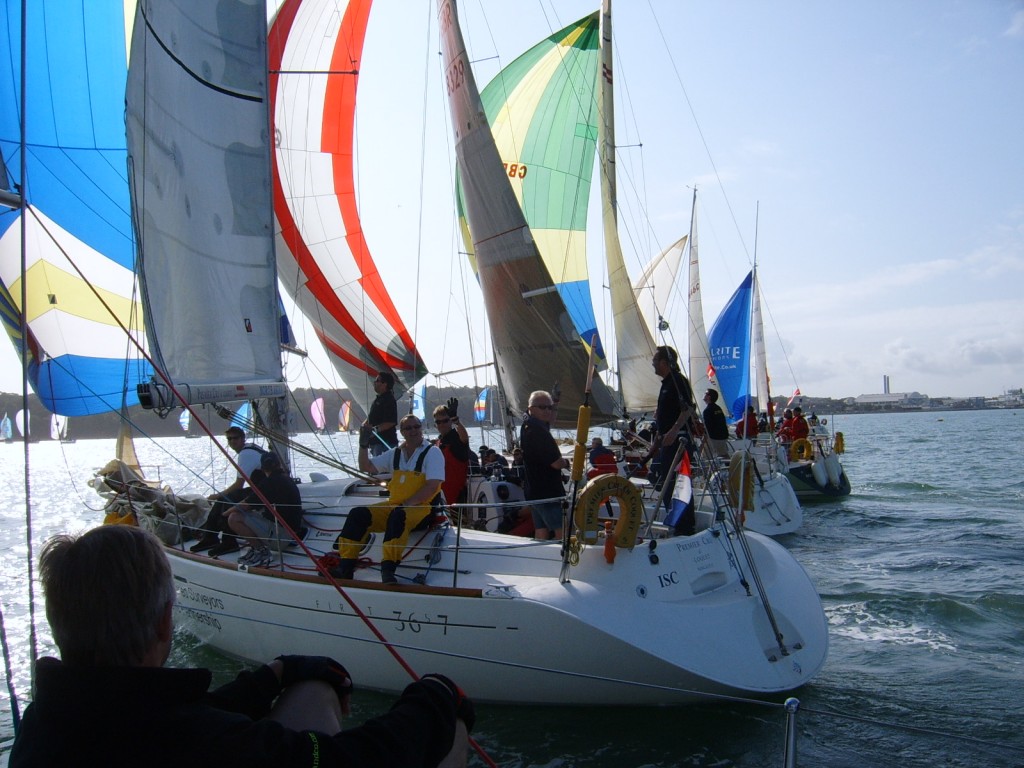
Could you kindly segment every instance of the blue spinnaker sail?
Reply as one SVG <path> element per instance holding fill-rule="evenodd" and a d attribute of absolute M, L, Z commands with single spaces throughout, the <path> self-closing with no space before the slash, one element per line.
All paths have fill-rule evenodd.
<path fill-rule="evenodd" d="M 708 333 L 711 363 L 714 368 L 724 401 L 723 405 L 728 409 L 732 420 L 738 420 L 742 418 L 750 398 L 751 313 L 753 293 L 753 272 L 750 272 L 736 290 Z"/>
<path fill-rule="evenodd" d="M 141 306 L 135 293 L 134 252 L 127 177 L 124 104 L 127 63 L 124 4 L 91 0 L 53 0 L 28 4 L 25 47 L 28 88 L 26 124 L 26 179 L 21 179 L 21 0 L 0 0 L 0 151 L 11 191 L 24 196 L 27 206 L 26 270 L 21 272 L 21 209 L 0 208 L 0 304 L 4 325 L 26 365 L 29 381 L 44 406 L 54 413 L 75 416 L 106 412 L 137 403 L 134 385 L 152 375 L 148 365 L 131 346 L 119 321 L 143 343 Z M 24 311 L 28 325 L 28 338 L 23 338 L 19 321 Z M 26 284 L 27 308 L 21 307 L 22 279 Z"/>

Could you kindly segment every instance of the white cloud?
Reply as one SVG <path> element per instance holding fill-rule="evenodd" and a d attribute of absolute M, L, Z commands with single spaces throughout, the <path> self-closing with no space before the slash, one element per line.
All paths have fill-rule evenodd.
<path fill-rule="evenodd" d="M 1013 13 L 1010 24 L 1004 34 L 1005 36 L 1012 37 L 1024 37 L 1024 10 Z"/>

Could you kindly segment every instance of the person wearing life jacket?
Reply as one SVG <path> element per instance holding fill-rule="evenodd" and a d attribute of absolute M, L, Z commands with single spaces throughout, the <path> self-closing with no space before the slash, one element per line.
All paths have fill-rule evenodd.
<path fill-rule="evenodd" d="M 387 502 L 366 507 L 355 507 L 349 513 L 337 541 L 340 564 L 330 572 L 338 578 L 353 578 L 358 555 L 371 531 L 384 531 L 380 579 L 385 583 L 397 583 L 396 570 L 411 531 L 420 526 L 433 512 L 433 503 L 438 497 L 445 478 L 445 460 L 441 450 L 424 439 L 420 418 L 410 413 L 398 422 L 404 442 L 372 459 L 369 454 L 370 434 L 360 434 L 359 467 L 367 473 L 392 473 L 388 484 L 389 497 Z"/>
<path fill-rule="evenodd" d="M 792 433 L 793 417 L 793 411 L 788 408 L 784 410 L 783 418 L 777 430 L 777 439 L 782 443 L 788 443 L 793 441 Z"/>
<path fill-rule="evenodd" d="M 736 424 L 736 434 L 737 438 L 755 440 L 759 432 L 757 416 L 753 406 L 748 406 L 743 419 Z"/>
<path fill-rule="evenodd" d="M 803 415 L 800 407 L 793 408 L 793 418 L 789 430 L 790 439 L 794 441 L 807 438 L 810 431 L 809 424 Z"/>
<path fill-rule="evenodd" d="M 458 403 L 457 398 L 450 398 L 447 403 L 436 407 L 432 413 L 439 435 L 434 443 L 441 451 L 444 456 L 445 466 L 445 479 L 442 485 L 445 499 L 448 503 L 464 503 L 466 499 L 467 477 L 469 465 L 469 434 L 461 423 L 457 413 Z"/>

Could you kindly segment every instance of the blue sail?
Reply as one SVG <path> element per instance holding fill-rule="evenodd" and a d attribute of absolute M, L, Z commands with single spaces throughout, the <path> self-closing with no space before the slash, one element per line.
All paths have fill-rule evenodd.
<path fill-rule="evenodd" d="M 124 4 L 91 0 L 52 0 L 28 3 L 26 51 L 28 76 L 26 178 L 21 180 L 21 0 L 0 0 L 0 151 L 10 192 L 24 195 L 27 206 L 27 247 L 25 275 L 21 271 L 21 209 L 0 208 L 0 312 L 6 329 L 25 364 L 30 383 L 44 406 L 54 413 L 75 416 L 106 412 L 137 403 L 134 386 L 151 375 L 150 367 L 128 343 L 122 324 L 144 344 L 140 303 L 135 293 L 134 250 L 127 177 L 124 99 L 127 67 Z M 29 335 L 23 339 L 20 325 L 24 309 Z M 23 278 L 26 286 L 27 308 L 21 308 Z"/>
<path fill-rule="evenodd" d="M 708 333 L 710 358 L 723 398 L 723 405 L 729 412 L 733 420 L 738 420 L 742 417 L 751 398 L 750 393 L 751 317 L 753 292 L 753 272 L 750 272 L 736 290 Z"/>

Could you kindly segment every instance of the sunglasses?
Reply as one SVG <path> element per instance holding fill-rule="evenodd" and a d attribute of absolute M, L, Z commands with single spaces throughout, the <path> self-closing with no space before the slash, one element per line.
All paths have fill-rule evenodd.
<path fill-rule="evenodd" d="M 535 405 L 531 407 L 537 408 L 543 410 L 547 410 L 552 411 L 556 410 L 556 406 L 552 404 L 546 405 Z"/>
<path fill-rule="evenodd" d="M 445 424 L 450 423 L 451 419 L 449 418 L 445 418 L 441 419 L 436 419 L 434 420 L 435 424 Z"/>
<path fill-rule="evenodd" d="M 414 425 L 408 425 L 401 428 L 401 431 L 405 432 L 412 431 L 420 430 L 423 426 L 420 424 L 416 424 Z"/>

